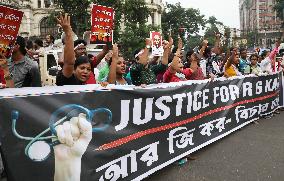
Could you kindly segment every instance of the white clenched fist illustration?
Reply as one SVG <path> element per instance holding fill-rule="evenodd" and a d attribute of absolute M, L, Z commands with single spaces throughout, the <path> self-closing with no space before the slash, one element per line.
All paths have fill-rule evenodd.
<path fill-rule="evenodd" d="M 91 123 L 87 121 L 85 114 L 79 114 L 79 116 L 71 118 L 70 121 L 65 122 L 61 125 L 59 125 L 55 128 L 56 130 L 58 139 L 61 144 L 54 147 L 55 161 L 55 174 L 54 179 L 57 181 L 80 181 L 81 165 L 81 160 L 82 156 L 85 152 L 92 138 L 92 127 Z"/>

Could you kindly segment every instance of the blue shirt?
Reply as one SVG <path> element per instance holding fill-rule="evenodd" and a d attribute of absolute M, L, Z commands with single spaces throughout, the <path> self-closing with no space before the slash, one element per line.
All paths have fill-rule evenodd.
<path fill-rule="evenodd" d="M 248 65 L 247 60 L 245 60 L 241 58 L 238 60 L 240 61 L 239 64 L 239 71 L 242 73 L 244 73 L 245 69 L 247 66 Z"/>

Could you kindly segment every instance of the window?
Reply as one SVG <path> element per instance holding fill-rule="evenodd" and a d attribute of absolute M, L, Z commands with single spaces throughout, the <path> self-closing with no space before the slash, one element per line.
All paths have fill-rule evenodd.
<path fill-rule="evenodd" d="M 153 12 L 151 15 L 152 25 L 155 26 L 155 14 Z"/>
<path fill-rule="evenodd" d="M 51 5 L 51 0 L 44 0 L 45 8 L 49 8 Z"/>
<path fill-rule="evenodd" d="M 41 0 L 38 0 L 38 8 L 41 8 Z"/>
<path fill-rule="evenodd" d="M 57 33 L 58 27 L 57 29 L 56 25 L 52 24 L 48 21 L 48 17 L 47 19 L 46 17 L 42 19 L 40 23 L 40 34 L 41 38 L 46 38 L 44 37 L 48 34 L 56 35 Z"/>

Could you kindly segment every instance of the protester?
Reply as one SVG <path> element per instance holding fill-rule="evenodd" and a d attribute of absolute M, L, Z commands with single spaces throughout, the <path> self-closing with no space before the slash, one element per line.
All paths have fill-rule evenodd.
<path fill-rule="evenodd" d="M 96 83 L 95 76 L 93 71 L 101 61 L 106 55 L 109 51 L 108 52 L 108 47 L 106 44 L 103 48 L 103 50 L 96 56 L 94 56 L 91 62 L 91 67 L 92 73 L 91 73 L 89 78 L 86 83 L 87 84 L 94 84 Z M 84 40 L 79 39 L 74 41 L 74 45 L 75 57 L 78 58 L 80 56 L 87 56 L 87 42 Z M 100 76 L 99 79 L 100 81 Z"/>
<path fill-rule="evenodd" d="M 111 49 L 106 55 L 105 54 L 104 61 L 107 63 L 100 69 L 98 79 L 99 82 L 103 82 L 106 78 L 108 75 L 110 70 L 110 66 L 112 59 L 113 53 Z"/>
<path fill-rule="evenodd" d="M 191 56 L 189 63 L 189 67 L 193 70 L 195 70 L 188 78 L 188 80 L 204 80 L 205 78 L 204 74 L 201 67 L 200 66 L 201 55 L 197 53 L 193 53 Z"/>
<path fill-rule="evenodd" d="M 160 64 L 161 60 L 162 59 L 158 56 L 154 56 L 152 60 L 152 61 L 149 62 L 150 67 L 151 66 Z M 156 77 L 157 79 L 157 83 L 162 83 L 163 81 L 163 76 L 165 72 L 165 71 L 158 73 Z M 163 41 L 163 45 L 165 42 L 169 43 L 167 41 Z"/>
<path fill-rule="evenodd" d="M 198 53 L 200 54 L 201 58 L 198 63 L 198 64 L 202 71 L 203 75 L 204 79 L 205 78 L 207 74 L 206 69 L 208 61 L 209 57 L 210 59 L 211 53 L 211 49 L 208 45 L 208 40 L 205 39 L 199 47 L 199 51 Z"/>
<path fill-rule="evenodd" d="M 252 74 L 259 75 L 262 71 L 259 65 L 258 64 L 258 56 L 256 54 L 252 54 L 249 59 L 250 61 L 250 65 L 247 65 L 244 71 L 244 74 Z"/>
<path fill-rule="evenodd" d="M 117 44 L 115 44 L 114 46 L 113 44 L 112 58 L 111 62 L 110 69 L 107 79 L 107 82 L 111 84 L 122 85 L 131 85 L 132 83 L 130 79 L 124 78 L 124 75 L 126 71 L 126 64 L 124 58 L 121 56 L 119 56 Z"/>
<path fill-rule="evenodd" d="M 22 87 L 40 87 L 41 85 L 41 78 L 39 70 L 38 64 L 26 56 L 27 51 L 26 50 L 26 46 L 25 39 L 22 37 L 18 36 L 14 47 L 12 51 L 12 54 L 11 59 L 7 60 L 4 56 L 1 57 L 2 61 L 2 69 L 4 72 L 4 77 L 6 82 L 6 86 L 9 87 L 21 88 Z"/>
<path fill-rule="evenodd" d="M 238 68 L 239 64 L 239 55 L 234 52 L 233 53 L 225 65 L 225 69 L 224 76 L 228 78 L 229 77 L 238 76 L 242 75 Z"/>
<path fill-rule="evenodd" d="M 258 56 L 258 65 L 260 66 L 262 60 L 263 60 L 261 56 L 257 54 Z"/>
<path fill-rule="evenodd" d="M 26 41 L 26 48 L 27 52 L 26 56 L 27 56 L 31 59 L 35 58 L 33 56 L 33 52 L 32 54 L 34 46 L 34 45 L 32 40 L 30 39 Z"/>
<path fill-rule="evenodd" d="M 36 61 L 39 65 L 39 58 L 44 56 L 44 51 L 45 51 L 43 47 L 43 43 L 42 40 L 38 39 L 35 39 L 34 42 L 34 46 L 33 44 L 34 48 L 34 51 L 31 53 L 33 53 L 33 57 L 34 61 Z"/>
<path fill-rule="evenodd" d="M 275 45 L 275 49 L 270 53 L 271 52 L 264 52 L 263 51 L 262 56 L 264 59 L 261 61 L 260 66 L 263 72 L 271 74 L 272 73 L 276 72 L 275 66 L 275 62 L 276 54 L 278 53 L 280 44 L 280 41 L 276 41 Z"/>
<path fill-rule="evenodd" d="M 240 49 L 240 55 L 239 66 L 239 70 L 243 75 L 245 70 L 245 69 L 249 64 L 247 60 L 247 49 L 243 48 Z"/>
<path fill-rule="evenodd" d="M 53 49 L 54 44 L 55 40 L 55 39 L 51 34 L 47 34 L 49 35 L 46 35 L 45 40 L 45 47 L 44 45 L 45 49 L 45 50 L 49 50 Z"/>
<path fill-rule="evenodd" d="M 153 84 L 157 83 L 157 78 L 156 76 L 161 72 L 166 71 L 168 62 L 168 59 L 163 59 L 161 63 L 162 64 L 154 65 L 149 65 L 149 57 L 148 57 L 150 46 L 151 48 L 151 39 L 146 39 L 146 47 L 138 52 L 135 56 L 136 60 L 136 61 L 132 66 L 130 70 L 131 80 L 132 78 L 132 83 L 137 86 L 139 86 L 143 84 L 150 85 L 148 84 Z"/>
<path fill-rule="evenodd" d="M 81 85 L 86 84 L 90 76 L 91 72 L 91 62 L 90 62 L 88 57 L 86 56 L 78 56 L 79 51 L 82 52 L 85 50 L 78 50 L 79 46 L 77 44 L 77 52 L 72 50 L 74 50 L 74 46 L 72 32 L 73 32 L 70 23 L 70 17 L 66 13 L 64 17 L 61 15 L 58 19 L 57 17 L 57 22 L 61 25 L 66 35 L 64 51 L 64 62 L 62 71 L 59 72 L 56 78 L 56 84 L 60 86 L 65 85 Z M 75 54 L 76 52 L 78 57 L 77 57 L 75 61 Z"/>
<path fill-rule="evenodd" d="M 179 38 L 178 48 L 172 62 L 166 72 L 164 73 L 163 78 L 164 82 L 166 83 L 175 82 L 184 81 L 188 80 L 191 75 L 194 71 L 190 68 L 183 68 L 184 66 L 182 62 L 181 57 L 182 42 L 181 38 Z M 165 51 L 164 53 L 164 57 L 167 58 L 165 54 L 167 54 L 169 53 Z"/>
<path fill-rule="evenodd" d="M 211 77 L 221 77 L 223 76 L 223 72 L 221 70 L 222 61 L 222 57 L 220 56 L 221 52 L 220 45 L 220 39 L 221 35 L 218 33 L 216 33 L 215 38 L 216 38 L 215 43 L 215 45 L 210 56 L 209 58 L 208 56 L 206 67 L 206 75 L 208 78 Z"/>
<path fill-rule="evenodd" d="M 191 60 L 191 56 L 194 52 L 193 49 L 189 48 L 185 55 L 185 59 L 184 66 L 186 68 L 190 68 Z"/>

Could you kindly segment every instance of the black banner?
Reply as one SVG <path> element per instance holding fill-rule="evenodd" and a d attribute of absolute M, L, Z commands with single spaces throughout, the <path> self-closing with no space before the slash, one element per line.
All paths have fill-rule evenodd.
<path fill-rule="evenodd" d="M 47 88 L 40 88 L 29 93 L 29 89 L 23 89 L 26 94 L 18 94 L 12 91 L 10 96 L 7 92 L 2 92 L 0 102 L 1 107 L 0 112 L 1 149 L 5 162 L 5 167 L 8 174 L 8 179 L 17 181 L 28 180 L 53 180 L 54 173 L 60 164 L 55 159 L 54 147 L 61 146 L 53 142 L 59 133 L 55 131 L 56 127 L 66 121 L 83 113 L 87 115 L 86 119 L 92 122 L 92 139 L 82 157 L 81 164 L 77 169 L 79 173 L 81 168 L 81 180 L 141 180 L 168 165 L 224 137 L 264 115 L 272 113 L 279 105 L 280 80 L 279 74 L 265 76 L 253 77 L 244 77 L 227 80 L 183 82 L 189 85 L 169 84 L 166 89 L 164 84 L 151 89 L 120 90 L 116 89 L 108 90 L 60 92 L 62 88 L 56 87 L 58 92 L 48 93 Z M 42 93 L 36 95 L 37 91 Z"/>

